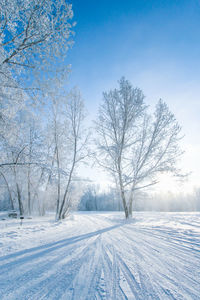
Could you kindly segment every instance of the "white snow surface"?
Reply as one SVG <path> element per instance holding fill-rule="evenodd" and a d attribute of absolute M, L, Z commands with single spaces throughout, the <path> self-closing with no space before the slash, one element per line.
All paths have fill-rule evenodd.
<path fill-rule="evenodd" d="M 0 213 L 0 300 L 20 299 L 36 300 L 43 299 L 53 300 L 112 299 L 116 300 L 131 299 L 193 299 L 200 299 L 200 213 L 174 213 L 134 212 L 132 220 L 125 221 L 123 213 L 111 212 L 107 213 L 75 213 L 62 222 L 55 222 L 52 214 L 42 218 L 25 219 L 21 227 L 20 221 L 11 219 L 2 220 L 4 214 Z"/>

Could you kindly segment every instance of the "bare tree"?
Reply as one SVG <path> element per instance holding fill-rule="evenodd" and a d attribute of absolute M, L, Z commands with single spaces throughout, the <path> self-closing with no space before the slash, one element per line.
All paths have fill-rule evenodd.
<path fill-rule="evenodd" d="M 137 88 L 133 88 L 129 81 L 122 78 L 119 83 L 119 88 L 103 94 L 103 103 L 100 107 L 96 127 L 98 134 L 97 147 L 98 145 L 98 152 L 96 158 L 99 164 L 111 174 L 119 189 L 126 218 L 129 218 L 132 214 L 132 207 L 135 191 L 155 184 L 157 183 L 157 175 L 161 172 L 170 172 L 177 173 L 178 171 L 175 166 L 176 160 L 182 153 L 179 147 L 178 142 L 180 138 L 180 128 L 174 116 L 169 110 L 166 104 L 160 100 L 157 105 L 153 117 L 147 113 L 147 107 L 144 103 L 144 96 L 141 90 Z"/>
<path fill-rule="evenodd" d="M 60 205 L 61 191 L 61 171 L 64 172 L 61 169 L 60 155 L 62 151 L 63 148 L 65 148 L 66 144 L 64 141 L 64 135 L 66 138 L 67 131 L 63 124 L 64 120 L 64 104 L 67 98 L 61 95 L 60 95 L 54 91 L 54 92 L 49 93 L 50 106 L 49 129 L 49 133 L 51 142 L 51 146 L 53 153 L 51 161 L 51 170 L 52 170 L 48 177 L 46 187 L 46 191 L 53 176 L 56 177 L 57 192 L 56 209 L 56 219 L 58 218 Z M 56 166 L 56 171 L 54 172 L 53 173 L 54 165 Z"/>
<path fill-rule="evenodd" d="M 85 115 L 84 114 L 84 107 L 82 99 L 80 92 L 77 88 L 74 88 L 70 94 L 68 100 L 66 107 L 65 118 L 66 130 L 68 131 L 67 142 L 67 150 L 68 160 L 65 180 L 65 184 L 64 193 L 62 199 L 59 206 L 59 210 L 58 219 L 63 219 L 69 210 L 71 204 L 70 201 L 70 193 L 72 188 L 72 184 L 74 179 L 75 171 L 80 162 L 81 162 L 88 156 L 89 152 L 87 146 L 89 136 L 86 132 L 83 127 L 83 123 Z"/>

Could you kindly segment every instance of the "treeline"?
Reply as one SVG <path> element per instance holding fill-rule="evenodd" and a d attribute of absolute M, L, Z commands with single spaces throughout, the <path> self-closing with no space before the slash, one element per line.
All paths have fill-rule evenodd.
<path fill-rule="evenodd" d="M 168 212 L 183 211 L 200 211 L 200 189 L 196 189 L 192 192 L 187 194 L 159 193 L 137 192 L 134 198 L 135 200 L 133 204 L 133 211 L 164 211 Z M 99 188 L 94 186 L 89 186 L 86 190 L 81 198 L 78 206 L 78 210 L 83 211 L 123 211 L 122 203 L 119 195 L 115 189 L 111 189 L 105 192 L 99 192 Z"/>
<path fill-rule="evenodd" d="M 81 211 L 122 211 L 123 209 L 121 199 L 119 195 L 116 191 L 115 189 L 109 189 L 109 191 L 101 192 L 98 187 L 92 186 L 88 186 L 88 187 L 83 193 L 82 197 L 80 198 L 80 202 L 77 208 Z"/>

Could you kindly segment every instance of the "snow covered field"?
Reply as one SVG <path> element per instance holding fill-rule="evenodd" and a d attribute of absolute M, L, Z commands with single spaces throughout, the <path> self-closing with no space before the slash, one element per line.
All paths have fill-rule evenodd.
<path fill-rule="evenodd" d="M 85 299 L 89 300 L 96 299 L 184 299 L 200 299 L 200 213 L 162 213 L 138 212 L 133 214 L 133 220 L 126 222 L 122 213 L 76 213 L 62 223 L 54 223 L 53 214 L 43 218 L 25 219 L 23 225 L 19 226 L 19 220 L 2 220 L 4 214 L 0 214 L 0 300 L 18 299 L 22 300 L 57 299 L 68 300 L 73 299 L 80 300 Z"/>

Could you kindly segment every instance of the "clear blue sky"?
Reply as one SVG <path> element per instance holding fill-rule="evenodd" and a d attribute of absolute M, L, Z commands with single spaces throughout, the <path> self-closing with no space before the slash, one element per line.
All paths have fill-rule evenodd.
<path fill-rule="evenodd" d="M 115 87 L 118 79 L 123 75 L 135 85 L 143 89 L 148 104 L 153 104 L 160 98 L 166 101 L 183 127 L 183 132 L 186 136 L 184 148 L 190 147 L 186 154 L 187 160 L 186 166 L 193 168 L 196 163 L 190 159 L 191 153 L 197 160 L 200 149 L 200 141 L 199 137 L 200 127 L 200 9 L 200 1 L 194 0 L 126 0 L 122 1 L 116 0 L 73 0 L 74 19 L 77 23 L 75 29 L 74 46 L 69 52 L 67 62 L 73 65 L 70 77 L 70 84 L 79 86 L 90 110 L 94 113 L 102 97 L 102 91 Z"/>
<path fill-rule="evenodd" d="M 126 0 L 122 1 L 116 0 L 73 0 L 74 19 L 77 23 L 75 30 L 76 34 L 74 39 L 75 43 L 68 56 L 68 60 L 72 65 L 72 73 L 71 80 L 76 83 L 84 87 L 95 86 L 100 86 L 103 88 L 106 80 L 105 88 L 109 87 L 109 82 L 118 79 L 123 75 L 137 79 L 139 73 L 148 69 L 154 69 L 154 65 L 164 69 L 167 64 L 179 66 L 182 70 L 182 77 L 193 76 L 193 72 L 200 68 L 200 5 L 198 1 L 194 0 L 176 0 L 170 1 L 152 0 Z"/>

